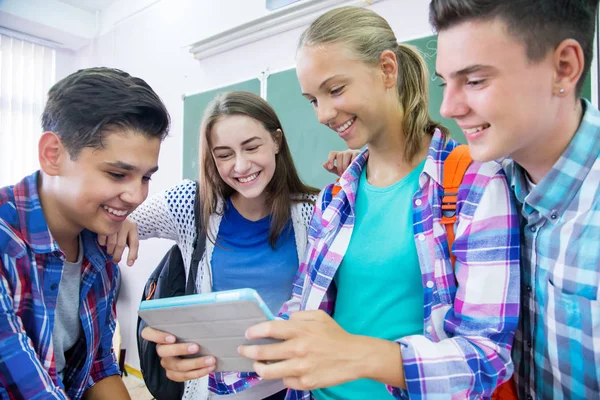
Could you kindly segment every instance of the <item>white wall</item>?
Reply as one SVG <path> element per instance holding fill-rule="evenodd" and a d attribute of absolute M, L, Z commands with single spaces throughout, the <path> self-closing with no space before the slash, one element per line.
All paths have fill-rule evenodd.
<path fill-rule="evenodd" d="M 268 67 L 272 72 L 294 67 L 295 47 L 301 28 L 199 61 L 194 59 L 187 46 L 204 38 L 267 14 L 263 0 L 165 0 L 156 2 L 138 14 L 119 23 L 79 52 L 72 62 L 73 71 L 81 67 L 102 66 L 116 67 L 143 78 L 152 86 L 165 102 L 172 118 L 171 136 L 164 141 L 159 160 L 160 170 L 153 179 L 151 185 L 151 194 L 176 184 L 182 176 L 181 158 L 183 121 L 183 106 L 182 95 L 195 93 L 256 77 Z M 127 349 L 126 363 L 139 370 L 135 333 L 137 313 L 141 293 L 147 277 L 170 246 L 170 242 L 162 240 L 150 240 L 142 243 L 138 261 L 132 269 L 122 265 L 123 282 L 119 299 L 118 312 L 123 340 L 123 348 Z M 385 0 L 371 5 L 372 9 L 385 17 L 393 27 L 399 40 L 406 40 L 431 34 L 427 17 L 427 2 L 411 0 Z"/>

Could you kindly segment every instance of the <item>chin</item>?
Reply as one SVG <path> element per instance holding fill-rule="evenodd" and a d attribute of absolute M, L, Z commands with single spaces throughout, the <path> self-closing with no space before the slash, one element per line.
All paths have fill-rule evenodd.
<path fill-rule="evenodd" d="M 469 144 L 469 152 L 473 160 L 479 162 L 486 162 L 493 161 L 501 157 L 496 154 L 497 152 L 492 149 L 488 148 L 490 147 L 478 145 Z"/>

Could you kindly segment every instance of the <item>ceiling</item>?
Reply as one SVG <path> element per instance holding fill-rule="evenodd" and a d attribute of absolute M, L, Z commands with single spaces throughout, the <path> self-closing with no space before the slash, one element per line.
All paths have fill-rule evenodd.
<path fill-rule="evenodd" d="M 101 11 L 107 8 L 117 0 L 59 0 L 60 2 L 65 3 L 88 12 L 94 13 L 97 11 Z"/>

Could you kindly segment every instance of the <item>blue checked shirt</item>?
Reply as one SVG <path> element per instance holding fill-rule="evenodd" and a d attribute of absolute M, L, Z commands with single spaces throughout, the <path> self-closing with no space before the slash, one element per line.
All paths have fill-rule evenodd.
<path fill-rule="evenodd" d="M 520 399 L 600 399 L 600 112 L 585 100 L 584 105 L 585 114 L 580 126 L 568 147 L 547 175 L 529 192 L 523 168 L 511 162 L 506 165 L 506 171 L 519 202 L 523 221 L 522 240 L 522 315 L 513 350 L 518 391 Z"/>
<path fill-rule="evenodd" d="M 86 390 L 99 381 L 109 376 L 120 374 L 112 348 L 112 341 L 115 325 L 114 291 L 119 271 L 98 244 L 94 233 L 83 230 L 84 257 L 82 267 L 79 314 L 84 334 L 66 354 L 66 363 L 62 381 L 57 375 L 52 337 L 55 310 L 65 257 L 49 232 L 40 203 L 36 184 L 39 173 L 35 173 L 14 186 L 0 188 L 0 399 L 81 399 Z"/>

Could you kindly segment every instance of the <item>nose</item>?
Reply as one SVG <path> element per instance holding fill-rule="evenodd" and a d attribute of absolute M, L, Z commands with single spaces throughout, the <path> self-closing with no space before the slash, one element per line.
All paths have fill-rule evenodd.
<path fill-rule="evenodd" d="M 132 205 L 136 207 L 140 205 L 146 198 L 148 194 L 148 187 L 142 182 L 133 182 L 127 186 L 126 190 L 123 191 L 120 197 L 122 201 L 128 204 Z"/>
<path fill-rule="evenodd" d="M 317 116 L 318 120 L 321 124 L 328 125 L 336 118 L 337 112 L 335 108 L 327 101 L 320 101 L 315 109 Z"/>
<path fill-rule="evenodd" d="M 465 96 L 463 90 L 454 88 L 448 84 L 445 88 L 443 95 L 443 100 L 440 109 L 440 113 L 443 117 L 451 119 L 456 119 L 461 117 L 467 114 L 469 110 Z"/>
<path fill-rule="evenodd" d="M 251 163 L 249 159 L 243 154 L 238 154 L 236 157 L 234 169 L 236 173 L 242 174 L 246 172 L 250 169 L 251 165 Z"/>

